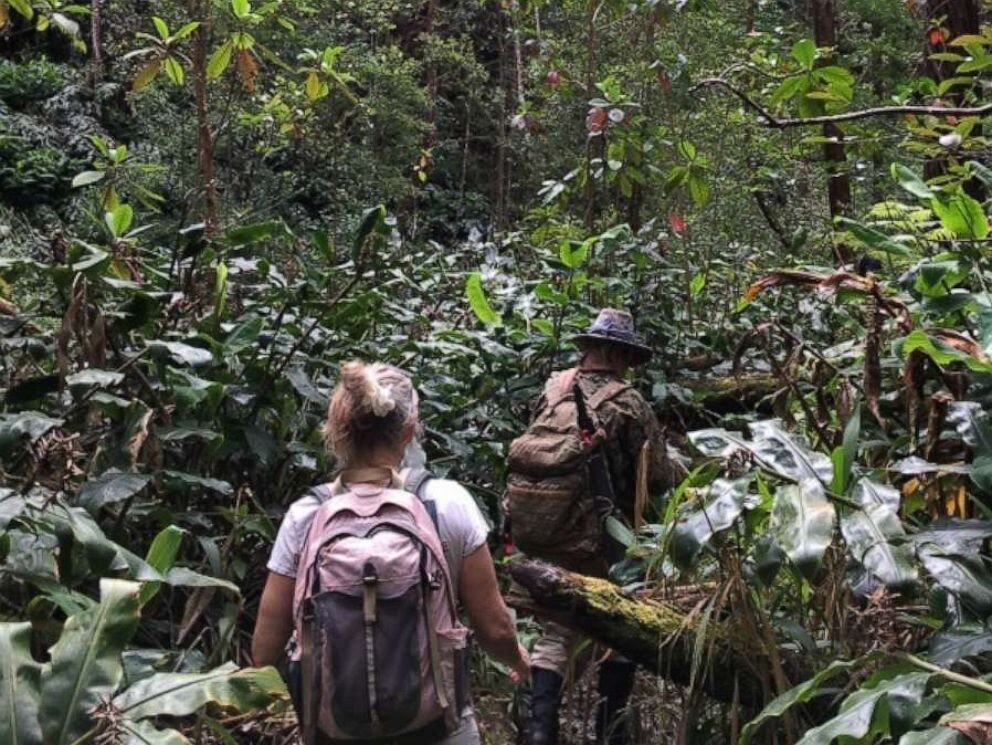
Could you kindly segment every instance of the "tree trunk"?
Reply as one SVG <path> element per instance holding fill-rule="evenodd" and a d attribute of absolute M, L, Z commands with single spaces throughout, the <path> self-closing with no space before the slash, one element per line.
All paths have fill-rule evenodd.
<path fill-rule="evenodd" d="M 198 133 L 198 166 L 200 181 L 200 188 L 204 202 L 204 230 L 206 237 L 211 238 L 215 234 L 218 226 L 219 218 L 213 135 L 210 123 L 207 72 L 208 47 L 210 34 L 209 18 L 210 8 L 200 0 L 194 0 L 189 7 L 191 17 L 202 22 L 194 33 L 193 40 L 192 74 Z"/>
<path fill-rule="evenodd" d="M 937 83 L 955 77 L 957 62 L 933 60 L 931 55 L 938 52 L 959 51 L 954 48 L 948 48 L 948 43 L 958 37 L 967 34 L 980 34 L 979 0 L 927 0 L 926 13 L 930 27 L 926 36 L 925 47 L 926 67 L 931 76 Z M 926 160 L 924 167 L 924 178 L 929 179 L 942 175 L 947 171 L 948 161 L 946 156 L 941 155 Z M 950 106 L 964 106 L 967 87 L 956 86 L 947 91 L 946 98 Z M 966 193 L 983 202 L 986 195 L 982 184 L 975 178 L 965 183 Z M 980 125 L 972 129 L 972 137 L 981 137 Z"/>
<path fill-rule="evenodd" d="M 764 653 L 753 645 L 732 621 L 712 619 L 706 624 L 703 642 L 707 658 L 702 666 L 694 663 L 697 639 L 695 630 L 702 622 L 674 606 L 657 600 L 636 599 L 608 581 L 578 575 L 542 562 L 522 561 L 509 565 L 512 578 L 528 592 L 529 598 L 510 597 L 511 605 L 581 631 L 662 677 L 682 685 L 693 685 L 714 698 L 729 703 L 737 701 L 751 709 L 760 708 L 769 697 L 771 683 L 761 669 L 769 667 Z"/>
<path fill-rule="evenodd" d="M 827 167 L 829 212 L 832 221 L 839 217 L 849 215 L 852 202 L 850 180 L 847 165 L 845 145 L 843 143 L 843 132 L 839 126 L 831 123 L 823 126 L 823 136 L 829 140 L 824 144 L 824 155 Z M 837 0 L 810 0 L 810 14 L 812 22 L 815 42 L 818 47 L 837 47 Z M 842 245 L 834 245 L 835 260 L 839 264 L 850 263 L 852 256 L 849 247 Z M 831 64 L 833 59 L 825 58 L 823 63 Z"/>
<path fill-rule="evenodd" d="M 89 83 L 93 88 L 102 81 L 104 70 L 104 65 L 102 53 L 102 14 L 103 0 L 92 0 L 90 16 L 90 34 L 91 38 Z"/>

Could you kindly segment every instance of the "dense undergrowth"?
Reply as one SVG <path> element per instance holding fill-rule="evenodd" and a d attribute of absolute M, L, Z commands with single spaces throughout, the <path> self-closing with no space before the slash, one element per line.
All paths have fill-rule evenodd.
<path fill-rule="evenodd" d="M 0 0 L 0 683 L 0 729 L 27 743 L 289 742 L 293 722 L 276 672 L 247 668 L 247 644 L 270 543 L 285 505 L 332 471 L 318 434 L 338 363 L 353 357 L 388 360 L 412 371 L 421 392 L 431 468 L 466 482 L 497 527 L 507 442 L 523 428 L 545 375 L 573 358 L 568 340 L 604 304 L 630 307 L 658 355 L 636 380 L 692 463 L 691 476 L 670 494 L 657 495 L 615 578 L 633 590 L 681 598 L 696 630 L 693 678 L 720 673 L 716 628 L 731 615 L 747 637 L 764 712 L 714 702 L 694 690 L 645 687 L 637 712 L 645 737 L 690 741 L 982 743 L 992 720 L 989 541 L 992 503 L 992 310 L 985 111 L 874 116 L 844 122 L 840 162 L 835 129 L 779 122 L 892 105 L 978 106 L 986 89 L 992 37 L 984 24 L 963 36 L 949 10 L 911 13 L 902 3 L 849 1 L 838 15 L 834 48 L 817 47 L 805 4 L 757 2 L 428 4 L 271 2 L 59 3 Z M 476 668 L 488 741 L 505 742 L 505 681 L 481 657 Z"/>

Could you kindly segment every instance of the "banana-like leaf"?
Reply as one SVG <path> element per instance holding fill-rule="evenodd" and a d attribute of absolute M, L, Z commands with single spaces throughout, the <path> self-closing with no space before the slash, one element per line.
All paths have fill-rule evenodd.
<path fill-rule="evenodd" d="M 40 700 L 40 689 L 39 685 L 41 666 L 33 660 L 30 651 L 31 623 L 0 623 L 0 742 L 12 745 L 42 745 L 42 734 L 38 716 Z"/>
<path fill-rule="evenodd" d="M 824 454 L 813 451 L 784 430 L 780 421 L 773 419 L 748 424 L 753 438 L 751 449 L 755 456 L 765 465 L 781 475 L 800 482 L 811 479 L 827 484 L 831 483 L 833 475 L 833 464 L 830 458 Z"/>
<path fill-rule="evenodd" d="M 893 487 L 864 477 L 856 483 L 851 494 L 852 499 L 863 507 L 867 507 L 874 504 L 884 505 L 894 512 L 898 512 L 901 502 L 901 496 L 899 491 Z"/>
<path fill-rule="evenodd" d="M 670 549 L 673 561 L 682 568 L 690 566 L 705 546 L 715 534 L 732 527 L 748 504 L 750 477 L 733 480 L 720 478 L 715 480 L 708 488 L 708 492 L 701 506 L 692 505 L 677 518 L 670 539 Z"/>
<path fill-rule="evenodd" d="M 26 507 L 26 503 L 24 499 L 12 489 L 0 488 L 0 530 L 6 529 L 11 520 L 15 519 L 23 512 Z"/>
<path fill-rule="evenodd" d="M 916 581 L 917 571 L 913 561 L 913 553 L 908 545 L 895 543 L 906 538 L 906 534 L 896 512 L 885 504 L 874 502 L 860 509 L 852 509 L 841 517 L 841 530 L 853 558 L 885 584 L 896 589 L 910 588 Z"/>
<path fill-rule="evenodd" d="M 990 426 L 988 415 L 979 403 L 974 401 L 957 401 L 951 403 L 948 408 L 947 421 L 952 424 L 967 446 L 971 448 L 979 455 L 992 456 L 992 426 Z"/>
<path fill-rule="evenodd" d="M 776 541 L 795 566 L 808 578 L 812 577 L 819 567 L 823 556 L 832 539 L 835 520 L 835 509 L 827 499 L 823 485 L 817 480 L 807 479 L 801 483 L 780 486 L 776 492 L 772 511 L 770 530 Z"/>
<path fill-rule="evenodd" d="M 267 705 L 273 700 L 287 695 L 285 686 L 278 672 L 273 667 L 240 669 L 232 662 L 206 673 L 160 673 L 138 681 L 114 699 L 114 705 L 127 719 L 138 720 L 156 716 L 188 716 L 209 703 L 240 711 L 245 711 Z"/>
<path fill-rule="evenodd" d="M 977 520 L 965 520 L 949 518 L 942 518 L 932 523 L 912 536 L 913 543 L 922 548 L 928 545 L 932 545 L 951 553 L 966 555 L 980 552 L 985 541 L 992 537 L 992 522 Z"/>
<path fill-rule="evenodd" d="M 979 704 L 969 704 L 961 706 L 946 714 L 938 721 L 942 725 L 947 725 L 951 726 L 962 723 L 980 723 L 992 725 L 992 704 L 984 703 Z"/>
<path fill-rule="evenodd" d="M 42 699 L 40 716 L 46 745 L 71 745 L 92 727 L 90 712 L 96 705 L 113 694 L 123 675 L 121 652 L 136 629 L 139 617 L 138 595 L 141 587 L 138 583 L 121 580 L 105 579 L 100 582 L 101 601 L 96 607 L 69 618 L 57 643 L 50 649 L 51 663 L 43 672 L 41 683 Z"/>
<path fill-rule="evenodd" d="M 178 731 L 172 729 L 162 730 L 156 728 L 150 723 L 146 721 L 136 722 L 125 722 L 121 724 L 126 736 L 122 745 L 189 745 L 190 741 Z"/>

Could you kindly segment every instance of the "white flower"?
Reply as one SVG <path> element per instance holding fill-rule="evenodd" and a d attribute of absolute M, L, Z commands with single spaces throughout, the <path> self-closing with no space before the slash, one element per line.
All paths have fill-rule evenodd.
<path fill-rule="evenodd" d="M 939 144 L 944 147 L 951 149 L 956 148 L 961 145 L 962 139 L 961 135 L 956 132 L 951 132 L 939 137 Z"/>

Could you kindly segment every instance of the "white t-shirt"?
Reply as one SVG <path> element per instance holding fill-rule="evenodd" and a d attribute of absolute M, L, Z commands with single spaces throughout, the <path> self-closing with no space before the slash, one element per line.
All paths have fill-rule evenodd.
<path fill-rule="evenodd" d="M 435 503 L 438 517 L 438 530 L 457 600 L 459 593 L 459 582 L 462 560 L 480 548 L 487 540 L 488 526 L 475 501 L 465 488 L 455 481 L 443 479 L 430 479 L 424 488 L 423 497 Z M 285 576 L 295 578 L 301 550 L 314 515 L 321 502 L 315 494 L 308 494 L 292 504 L 286 513 L 277 535 L 267 567 L 270 571 Z"/>

